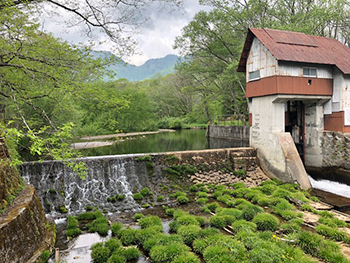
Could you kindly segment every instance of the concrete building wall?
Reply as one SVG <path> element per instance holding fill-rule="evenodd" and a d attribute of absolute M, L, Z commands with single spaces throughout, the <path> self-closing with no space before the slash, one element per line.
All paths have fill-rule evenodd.
<path fill-rule="evenodd" d="M 309 103 L 305 102 L 305 133 L 304 137 L 305 153 L 304 161 L 306 166 L 315 166 L 319 167 L 322 166 L 322 150 L 321 145 L 322 135 L 324 123 L 323 106 L 315 103 Z"/>

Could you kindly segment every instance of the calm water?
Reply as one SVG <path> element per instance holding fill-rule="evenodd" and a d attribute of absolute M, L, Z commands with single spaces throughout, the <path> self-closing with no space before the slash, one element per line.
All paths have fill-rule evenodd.
<path fill-rule="evenodd" d="M 206 130 L 179 130 L 181 131 L 169 132 L 165 132 L 149 135 L 136 137 L 128 140 L 118 142 L 110 146 L 81 150 L 82 154 L 86 156 L 116 155 L 121 154 L 144 153 L 150 153 L 174 151 L 197 150 L 220 148 L 239 147 L 244 147 L 248 146 L 248 141 L 239 141 L 210 139 L 210 142 L 205 136 Z"/>

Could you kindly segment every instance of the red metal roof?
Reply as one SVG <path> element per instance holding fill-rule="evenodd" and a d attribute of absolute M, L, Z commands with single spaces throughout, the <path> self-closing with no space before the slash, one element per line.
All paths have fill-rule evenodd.
<path fill-rule="evenodd" d="M 261 29 L 249 28 L 245 43 L 237 71 L 241 72 L 245 72 L 246 68 L 246 63 L 254 37 L 257 37 L 278 61 L 287 61 L 319 64 L 334 65 L 345 74 L 350 74 L 350 49 L 338 41 L 337 40 L 324 37 L 308 35 L 303 33 L 277 30 L 271 29 Z"/>

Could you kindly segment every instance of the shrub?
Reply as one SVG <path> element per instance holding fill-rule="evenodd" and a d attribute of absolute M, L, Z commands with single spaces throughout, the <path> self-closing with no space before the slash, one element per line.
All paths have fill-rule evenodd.
<path fill-rule="evenodd" d="M 201 239 L 211 236 L 216 235 L 220 233 L 220 230 L 216 228 L 215 228 L 207 227 L 209 228 L 201 229 L 201 230 L 199 234 L 199 238 Z"/>
<path fill-rule="evenodd" d="M 263 231 L 265 231 L 269 230 L 273 231 L 277 230 L 279 223 L 279 219 L 274 216 L 270 214 L 266 213 L 259 213 L 254 217 L 253 222 L 257 225 L 257 229 Z"/>
<path fill-rule="evenodd" d="M 109 226 L 107 218 L 103 217 L 99 217 L 93 221 L 91 225 L 88 225 L 89 232 L 96 232 L 100 234 L 101 236 L 105 236 L 108 234 Z"/>
<path fill-rule="evenodd" d="M 212 212 L 216 212 L 215 211 L 219 206 L 220 205 L 216 202 L 212 202 L 212 203 L 207 204 L 207 208 Z"/>
<path fill-rule="evenodd" d="M 221 209 L 217 209 L 216 212 L 217 215 L 228 215 L 233 216 L 238 220 L 243 218 L 242 215 L 242 211 L 237 209 L 231 208 L 219 208 Z"/>
<path fill-rule="evenodd" d="M 124 200 L 126 196 L 124 195 L 126 194 L 117 194 L 116 197 L 117 200 L 120 201 Z"/>
<path fill-rule="evenodd" d="M 197 221 L 198 222 L 200 226 L 204 226 L 207 222 L 207 219 L 205 217 L 199 216 L 194 216 Z"/>
<path fill-rule="evenodd" d="M 196 195 L 197 197 L 202 198 L 208 198 L 208 194 L 205 192 L 197 192 Z"/>
<path fill-rule="evenodd" d="M 139 241 L 139 231 L 135 229 L 128 228 L 126 229 L 121 230 L 120 235 L 120 239 L 123 245 L 127 246 L 132 245 L 137 245 Z"/>
<path fill-rule="evenodd" d="M 242 216 L 245 220 L 249 221 L 253 220 L 253 219 L 257 214 L 258 213 L 254 208 L 252 205 L 247 205 L 249 206 L 245 206 L 242 211 Z"/>
<path fill-rule="evenodd" d="M 88 206 L 85 207 L 85 210 L 88 211 L 92 211 L 93 209 L 93 207 L 88 205 Z"/>
<path fill-rule="evenodd" d="M 267 195 L 271 195 L 274 190 L 276 189 L 276 185 L 274 184 L 263 184 L 259 189 L 261 192 Z"/>
<path fill-rule="evenodd" d="M 197 192 L 198 191 L 198 187 L 195 185 L 191 185 L 193 186 L 190 186 L 189 190 L 192 192 Z"/>
<path fill-rule="evenodd" d="M 206 248 L 203 254 L 203 259 L 204 257 L 205 262 L 211 263 L 222 262 L 236 262 L 232 260 L 234 258 L 230 259 L 230 251 L 227 247 L 215 245 L 213 245 Z"/>
<path fill-rule="evenodd" d="M 78 228 L 73 228 L 75 229 L 67 229 L 66 234 L 67 236 L 71 237 L 75 237 L 80 235 L 81 233 L 82 235 L 82 231 Z"/>
<path fill-rule="evenodd" d="M 337 219 L 338 218 L 326 218 L 323 217 L 319 218 L 318 222 L 325 225 L 332 227 L 346 227 L 347 225 L 347 223 L 345 221 Z"/>
<path fill-rule="evenodd" d="M 44 263 L 45 263 L 47 262 L 51 255 L 50 251 L 48 250 L 44 250 L 46 251 L 43 251 L 40 257 L 41 261 L 39 262 Z"/>
<path fill-rule="evenodd" d="M 194 253 L 190 252 L 186 252 L 182 254 L 181 254 L 175 258 L 172 262 L 173 263 L 200 263 L 200 261 L 199 259 Z"/>
<path fill-rule="evenodd" d="M 180 209 L 178 209 L 174 211 L 173 216 L 173 217 L 175 220 L 180 217 L 185 215 L 189 215 L 189 213 L 184 211 Z"/>
<path fill-rule="evenodd" d="M 205 193 L 209 192 L 209 191 L 206 186 L 203 185 L 199 187 L 199 190 L 203 192 L 207 192 Z"/>
<path fill-rule="evenodd" d="M 87 212 L 80 214 L 76 216 L 77 220 L 92 220 L 96 219 L 96 213 L 94 212 Z"/>
<path fill-rule="evenodd" d="M 199 226 L 195 225 L 189 225 L 185 226 L 180 226 L 177 232 L 183 239 L 184 243 L 189 246 L 192 245 L 193 241 L 198 238 L 201 228 Z"/>
<path fill-rule="evenodd" d="M 232 195 L 238 198 L 240 198 L 244 197 L 247 192 L 248 192 L 248 188 L 244 187 L 239 187 L 241 188 L 238 188 L 232 191 Z"/>
<path fill-rule="evenodd" d="M 180 255 L 184 253 L 189 252 L 189 247 L 183 244 L 175 243 L 166 246 L 162 245 L 157 245 L 153 247 L 150 251 L 150 257 L 154 263 L 166 263 L 170 262 Z"/>
<path fill-rule="evenodd" d="M 281 210 L 295 210 L 295 206 L 291 204 L 286 200 L 285 199 L 281 199 L 279 203 L 276 205 L 276 209 Z"/>
<path fill-rule="evenodd" d="M 178 228 L 182 225 L 177 222 L 177 221 L 173 221 L 169 223 L 169 231 L 172 233 L 176 233 L 178 229 Z"/>
<path fill-rule="evenodd" d="M 245 188 L 246 188 L 245 184 L 242 182 L 237 182 L 239 183 L 234 183 L 233 186 L 234 189 Z"/>
<path fill-rule="evenodd" d="M 272 197 L 282 198 L 287 199 L 291 198 L 292 193 L 290 191 L 283 189 L 279 188 L 277 189 L 272 193 Z"/>
<path fill-rule="evenodd" d="M 164 196 L 160 195 L 158 196 L 157 197 L 157 202 L 163 202 L 164 200 Z"/>
<path fill-rule="evenodd" d="M 112 235 L 119 237 L 120 237 L 121 230 L 123 229 L 123 224 L 119 222 L 114 222 L 111 227 L 112 233 Z"/>
<path fill-rule="evenodd" d="M 225 216 L 215 216 L 217 215 L 210 217 L 209 222 L 210 225 L 217 228 L 223 228 L 227 225 L 226 222 Z"/>
<path fill-rule="evenodd" d="M 135 213 L 133 217 L 133 218 L 134 221 L 138 221 L 140 219 L 144 217 L 145 216 L 141 213 Z"/>
<path fill-rule="evenodd" d="M 185 196 L 178 196 L 177 199 L 178 203 L 183 204 L 185 204 L 189 202 L 189 199 Z"/>
<path fill-rule="evenodd" d="M 189 215 L 185 215 L 180 217 L 177 219 L 177 222 L 181 225 L 195 225 L 199 226 L 200 224 L 197 220 L 195 216 Z"/>
<path fill-rule="evenodd" d="M 179 235 L 175 234 L 169 235 L 161 234 L 156 236 L 155 236 L 146 240 L 143 245 L 143 247 L 148 253 L 154 246 L 159 245 L 168 245 L 174 243 L 184 244 L 182 239 Z"/>
<path fill-rule="evenodd" d="M 108 248 L 110 251 L 110 253 L 112 253 L 118 249 L 122 247 L 122 244 L 120 240 L 115 238 L 112 238 L 110 239 L 104 243 L 104 246 Z"/>
<path fill-rule="evenodd" d="M 122 255 L 126 260 L 127 261 L 135 260 L 139 258 L 141 256 L 141 252 L 135 247 L 129 247 L 131 248 L 122 249 L 120 250 Z"/>
<path fill-rule="evenodd" d="M 197 204 L 198 203 L 202 205 L 206 204 L 208 202 L 208 198 L 198 198 L 197 200 Z"/>
<path fill-rule="evenodd" d="M 153 226 L 143 229 L 139 230 L 137 234 L 138 241 L 143 245 L 146 241 L 147 239 L 152 238 L 159 235 L 164 233 L 163 231 L 163 227 L 161 226 L 155 225 L 157 226 Z"/>
<path fill-rule="evenodd" d="M 298 217 L 298 213 L 294 211 L 290 210 L 283 210 L 277 209 L 276 212 L 276 214 L 281 216 L 283 219 L 288 221 L 292 219 L 294 219 Z"/>
<path fill-rule="evenodd" d="M 336 241 L 342 241 L 345 239 L 346 235 L 346 233 L 338 230 L 339 229 L 337 229 L 324 225 L 321 224 L 316 226 L 316 231 L 317 233 L 322 235 L 328 238 L 332 239 Z"/>
<path fill-rule="evenodd" d="M 133 199 L 136 200 L 142 200 L 143 199 L 143 195 L 139 193 L 135 193 L 134 195 L 133 193 Z"/>
<path fill-rule="evenodd" d="M 160 218 L 157 216 L 149 215 L 145 217 L 144 217 L 139 220 L 139 224 L 141 227 L 141 229 L 147 228 L 153 226 L 161 226 L 162 228 L 162 223 Z"/>
<path fill-rule="evenodd" d="M 167 215 L 172 217 L 174 215 L 175 209 L 173 208 L 169 208 L 165 210 L 166 214 Z"/>
<path fill-rule="evenodd" d="M 175 193 L 176 197 L 183 196 L 187 196 L 187 194 L 186 193 L 181 191 L 178 191 Z"/>
<path fill-rule="evenodd" d="M 145 197 L 146 196 L 150 195 L 151 194 L 151 190 L 150 192 L 149 188 L 145 187 L 146 188 L 143 188 L 140 192 L 141 195 Z"/>
<path fill-rule="evenodd" d="M 107 247 L 99 246 L 94 248 L 91 253 L 91 258 L 92 258 L 94 263 L 105 263 L 108 259 L 110 255 L 110 251 Z"/>
<path fill-rule="evenodd" d="M 107 263 L 125 263 L 126 261 L 125 257 L 124 257 L 120 254 L 113 254 L 107 261 Z"/>
<path fill-rule="evenodd" d="M 239 221 L 235 221 L 232 225 L 232 229 L 234 233 L 238 233 L 242 231 L 256 231 L 257 227 L 257 225 L 255 223 L 246 221 L 247 220 L 237 220 Z"/>
<path fill-rule="evenodd" d="M 78 228 L 79 226 L 78 220 L 77 219 L 70 215 L 67 218 L 67 229 L 71 229 Z"/>

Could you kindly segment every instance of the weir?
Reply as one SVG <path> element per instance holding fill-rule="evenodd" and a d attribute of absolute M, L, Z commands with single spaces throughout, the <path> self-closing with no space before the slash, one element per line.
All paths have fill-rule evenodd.
<path fill-rule="evenodd" d="M 147 187 L 157 195 L 168 196 L 164 191 L 168 188 L 178 188 L 205 180 L 209 178 L 214 183 L 232 183 L 246 179 L 246 183 L 259 184 L 261 178 L 268 178 L 260 170 L 256 156 L 256 151 L 252 148 L 233 148 L 227 149 L 175 152 L 151 154 L 143 154 L 95 157 L 82 158 L 78 160 L 86 164 L 86 179 L 82 179 L 62 163 L 57 161 L 45 161 L 41 163 L 28 162 L 23 164 L 20 168 L 21 175 L 27 183 L 33 184 L 36 188 L 46 212 L 54 214 L 67 212 L 72 213 L 78 213 L 84 211 L 86 206 L 97 207 L 101 210 L 112 212 L 129 211 L 141 209 L 141 205 L 134 200 L 132 195 Z M 247 173 L 242 179 L 237 176 L 238 170 L 243 170 Z M 151 200 L 153 205 L 157 205 L 157 200 Z M 117 200 L 120 196 L 125 197 Z"/>

